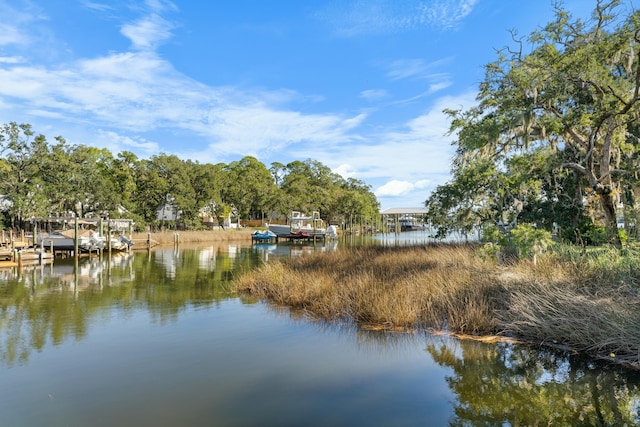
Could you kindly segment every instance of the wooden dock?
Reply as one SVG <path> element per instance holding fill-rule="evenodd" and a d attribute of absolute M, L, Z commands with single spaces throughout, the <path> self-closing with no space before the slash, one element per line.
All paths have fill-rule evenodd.
<path fill-rule="evenodd" d="M 44 265 L 53 262 L 54 256 L 52 253 L 30 248 L 28 249 L 12 250 L 9 252 L 5 249 L 0 250 L 0 268 L 18 267 L 19 268 L 25 265 Z"/>

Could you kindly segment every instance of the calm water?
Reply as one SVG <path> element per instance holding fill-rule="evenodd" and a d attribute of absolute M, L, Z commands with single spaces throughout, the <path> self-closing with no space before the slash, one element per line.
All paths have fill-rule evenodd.
<path fill-rule="evenodd" d="M 319 250 L 345 250 L 334 245 L 243 245 L 171 248 L 101 259 L 57 260 L 55 265 L 25 269 L 22 274 L 9 270 L 0 271 L 0 426 L 405 426 L 428 425 L 633 425 L 640 422 L 640 380 L 635 373 L 588 362 L 578 357 L 503 344 L 491 345 L 439 336 L 362 331 L 347 325 L 325 323 L 286 309 L 231 295 L 228 290 L 231 277 L 259 262 L 281 256 L 302 256 Z"/>

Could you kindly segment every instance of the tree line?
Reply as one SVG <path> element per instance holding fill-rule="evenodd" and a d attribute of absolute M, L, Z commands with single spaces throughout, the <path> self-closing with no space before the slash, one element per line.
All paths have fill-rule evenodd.
<path fill-rule="evenodd" d="M 211 164 L 181 159 L 174 155 L 160 154 L 141 160 L 133 152 L 123 151 L 114 156 L 109 150 L 83 145 L 70 145 L 62 136 L 55 137 L 55 143 L 49 143 L 44 135 L 35 133 L 30 125 L 11 122 L 0 127 L 0 194 L 2 198 L 2 227 L 23 227 L 34 218 L 67 216 L 135 219 L 138 229 L 163 225 L 158 217 L 158 207 L 168 205 L 180 216 L 172 226 L 184 229 L 199 229 L 204 227 L 202 216 L 214 217 L 220 223 L 232 213 L 243 220 L 262 219 L 284 219 L 290 210 L 320 211 L 323 219 L 335 224 L 353 221 L 370 222 L 378 218 L 379 204 L 369 185 L 357 179 L 342 177 L 320 162 L 309 159 L 286 164 L 272 163 L 269 168 L 254 157 L 248 156 L 228 164 Z"/>
<path fill-rule="evenodd" d="M 444 111 L 451 117 L 451 131 L 456 137 L 451 181 L 436 188 L 426 202 L 431 221 L 443 235 L 453 230 L 466 231 L 489 224 L 514 227 L 519 223 L 535 224 L 537 228 L 556 232 L 565 240 L 586 243 L 611 243 L 619 247 L 624 238 L 637 233 L 636 226 L 640 217 L 640 44 L 640 11 L 625 12 L 619 0 L 597 0 L 589 19 L 576 19 L 558 2 L 554 4 L 555 19 L 524 38 L 512 31 L 513 45 L 498 51 L 496 60 L 485 67 L 486 72 L 477 96 L 477 105 L 469 109 Z"/>

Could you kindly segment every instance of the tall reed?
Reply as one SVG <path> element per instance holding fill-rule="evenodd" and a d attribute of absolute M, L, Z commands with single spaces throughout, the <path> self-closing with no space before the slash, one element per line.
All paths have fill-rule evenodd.
<path fill-rule="evenodd" d="M 474 248 L 467 246 L 429 246 L 425 248 L 394 248 L 368 247 L 322 254 L 266 264 L 239 279 L 236 285 L 237 289 L 277 303 L 306 309 L 326 318 L 348 318 L 365 325 L 380 325 L 398 328 L 420 327 L 427 328 L 445 328 L 466 333 L 488 333 L 495 329 L 490 315 L 500 301 L 497 296 L 503 291 L 497 280 L 491 264 L 473 256 Z"/>
<path fill-rule="evenodd" d="M 415 328 L 444 330 L 455 333 L 481 335 L 495 334 L 543 344 L 579 350 L 597 356 L 640 367 L 640 258 L 634 253 L 624 255 L 616 250 L 582 253 L 575 250 L 561 250 L 539 257 L 536 263 L 525 260 L 505 267 L 476 256 L 474 247 L 463 245 L 431 245 L 424 247 L 368 247 L 324 253 L 267 263 L 239 278 L 235 284 L 236 289 L 276 303 L 304 309 L 328 319 L 349 319 L 361 325 L 395 329 Z"/>

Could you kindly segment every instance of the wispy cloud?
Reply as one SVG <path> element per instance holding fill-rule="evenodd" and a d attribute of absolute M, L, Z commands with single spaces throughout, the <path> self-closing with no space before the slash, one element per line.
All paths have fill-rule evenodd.
<path fill-rule="evenodd" d="M 383 89 L 368 89 L 370 90 L 365 90 L 360 93 L 360 96 L 364 99 L 369 101 L 373 101 L 378 100 L 385 98 L 389 95 L 387 91 Z"/>
<path fill-rule="evenodd" d="M 472 12 L 474 5 L 480 0 L 437 0 L 429 2 L 424 2 L 420 7 L 425 21 L 442 28 L 454 28 L 458 23 Z"/>
<path fill-rule="evenodd" d="M 450 73 L 444 72 L 438 72 L 437 69 L 450 62 L 450 58 L 445 58 L 440 60 L 429 63 L 421 59 L 404 59 L 391 62 L 388 66 L 387 76 L 392 80 L 412 79 L 425 80 L 429 83 L 428 89 L 420 94 L 404 100 L 394 102 L 394 104 L 401 104 L 408 103 L 432 94 L 449 87 L 452 83 Z"/>
<path fill-rule="evenodd" d="M 4 45 L 8 45 L 24 43 L 27 36 L 16 26 L 4 23 L 0 23 L 0 46 Z"/>
<path fill-rule="evenodd" d="M 101 12 L 109 11 L 114 9 L 113 6 L 104 3 L 89 1 L 81 1 L 81 3 L 85 8 Z"/>
<path fill-rule="evenodd" d="M 192 80 L 179 73 L 167 62 L 152 52 L 124 52 L 91 59 L 80 60 L 60 70 L 41 67 L 19 66 L 0 68 L 0 97 L 9 97 L 14 100 L 12 110 L 18 106 L 44 118 L 56 118 L 70 122 L 82 122 L 97 126 L 142 134 L 166 129 L 178 132 L 191 132 L 209 142 L 210 157 L 219 159 L 221 154 L 231 157 L 243 156 L 249 154 L 260 156 L 282 149 L 292 144 L 307 142 L 329 145 L 331 141 L 347 142 L 352 139 L 348 132 L 358 127 L 367 116 L 363 113 L 351 117 L 333 114 L 306 114 L 285 108 L 287 103 L 298 99 L 294 91 L 261 91 L 228 87 L 211 87 Z M 147 150 L 156 146 L 118 138 L 119 144 Z"/>
<path fill-rule="evenodd" d="M 45 19 L 37 6 L 30 4 L 17 5 L 3 0 L 0 0 L 0 15 L 2 19 L 0 23 L 0 46 L 22 45 L 26 45 L 33 41 L 34 36 L 40 29 L 32 23 Z"/>
<path fill-rule="evenodd" d="M 395 80 L 411 78 L 435 80 L 442 80 L 447 78 L 450 74 L 434 71 L 451 62 L 451 56 L 437 61 L 427 62 L 422 59 L 402 59 L 393 61 L 387 65 L 388 70 L 387 74 L 391 79 Z"/>
<path fill-rule="evenodd" d="M 172 37 L 171 30 L 175 27 L 170 22 L 155 14 L 146 16 L 133 23 L 124 25 L 120 31 L 123 35 L 131 40 L 132 44 L 135 49 L 154 49 L 162 42 L 166 41 Z"/>
<path fill-rule="evenodd" d="M 116 132 L 99 129 L 96 133 L 96 137 L 103 147 L 107 148 L 114 153 L 125 151 L 131 151 L 145 155 L 148 157 L 157 153 L 161 150 L 157 142 L 150 141 L 143 138 L 133 138 L 129 136 L 125 136 L 121 135 Z"/>
<path fill-rule="evenodd" d="M 307 151 L 307 155 L 328 165 L 335 171 L 345 177 L 353 176 L 368 182 L 373 186 L 375 195 L 382 201 L 401 197 L 405 200 L 414 200 L 414 205 L 419 206 L 427 198 L 428 190 L 444 182 L 449 176 L 451 160 L 454 150 L 451 144 L 453 137 L 448 134 L 451 119 L 442 112 L 445 107 L 453 107 L 468 108 L 475 103 L 475 90 L 456 97 L 440 97 L 431 108 L 423 114 L 408 121 L 399 129 L 379 134 L 369 134 L 360 143 L 347 146 L 336 145 L 328 149 L 321 147 L 313 151 Z"/>
<path fill-rule="evenodd" d="M 337 35 L 344 37 L 350 37 L 371 34 L 386 34 L 407 31 L 422 27 L 441 28 L 449 29 L 454 27 L 463 19 L 472 12 L 474 6 L 478 0 L 407 0 L 403 1 L 391 0 L 355 0 L 348 2 L 336 2 L 318 12 L 317 16 L 329 24 Z"/>
<path fill-rule="evenodd" d="M 15 56 L 11 57 L 0 57 L 0 63 L 11 64 L 17 64 L 26 62 L 26 58 L 19 56 Z"/>
<path fill-rule="evenodd" d="M 350 119 L 330 114 L 303 114 L 294 111 L 278 110 L 263 104 L 255 105 L 239 105 L 211 110 L 209 120 L 210 137 L 214 140 L 209 148 L 214 151 L 236 156 L 253 155 L 257 157 L 261 157 L 269 153 L 282 150 L 292 145 L 300 143 L 308 143 L 320 145 L 330 145 L 332 141 L 349 141 L 348 131 L 364 118 L 359 116 Z"/>

